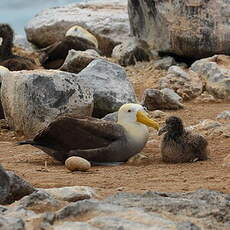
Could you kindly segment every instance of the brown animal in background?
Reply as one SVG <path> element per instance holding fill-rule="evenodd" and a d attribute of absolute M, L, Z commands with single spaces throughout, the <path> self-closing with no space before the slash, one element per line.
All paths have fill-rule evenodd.
<path fill-rule="evenodd" d="M 7 67 L 8 69 L 12 71 L 25 70 L 31 70 L 39 68 L 39 66 L 37 66 L 34 60 L 28 58 L 15 55 L 12 52 L 13 45 L 13 41 L 14 33 L 11 27 L 7 24 L 0 24 L 0 36 L 2 39 L 2 43 L 0 46 L 0 65 Z"/>
<path fill-rule="evenodd" d="M 178 117 L 172 116 L 165 120 L 166 125 L 158 131 L 159 136 L 160 135 L 165 132 L 164 136 L 161 142 L 161 153 L 163 161 L 171 163 L 175 163 L 192 162 L 200 160 L 208 160 L 208 147 L 207 149 L 208 144 L 207 140 L 201 135 L 197 134 L 193 134 L 190 132 L 185 130 L 183 124 L 182 120 Z"/>

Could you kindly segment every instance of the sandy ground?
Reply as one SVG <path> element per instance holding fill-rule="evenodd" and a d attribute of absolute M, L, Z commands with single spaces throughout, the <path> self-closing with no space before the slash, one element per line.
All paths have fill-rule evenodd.
<path fill-rule="evenodd" d="M 230 154 L 230 139 L 216 136 L 206 136 L 209 142 L 210 152 L 210 159 L 207 161 L 191 163 L 177 164 L 167 164 L 161 161 L 159 146 L 160 139 L 154 130 L 151 130 L 149 141 L 142 153 L 149 157 L 145 162 L 137 166 L 125 164 L 117 166 L 97 166 L 93 167 L 87 172 L 70 172 L 62 165 L 41 151 L 31 146 L 16 146 L 15 143 L 19 140 L 23 140 L 25 137 L 19 136 L 12 131 L 0 128 L 0 163 L 8 170 L 12 170 L 36 187 L 46 188 L 81 185 L 94 187 L 97 191 L 99 197 L 103 198 L 119 191 L 134 192 L 143 192 L 149 190 L 173 192 L 192 191 L 200 188 L 218 190 L 226 193 L 230 193 L 230 167 L 222 167 L 223 159 Z M 226 102 L 201 104 L 192 101 L 184 103 L 185 109 L 174 111 L 164 111 L 169 115 L 177 115 L 181 117 L 186 125 L 193 125 L 204 119 L 211 119 L 215 120 L 217 115 L 225 110 L 229 110 L 230 104 Z M 153 70 L 150 63 L 140 63 L 136 66 L 126 68 L 127 72 L 134 86 L 139 99 L 145 88 L 156 87 L 158 80 L 166 72 Z M 166 118 L 162 118 L 157 121 L 163 123 Z M 47 163 L 47 169 L 45 169 L 45 160 Z"/>

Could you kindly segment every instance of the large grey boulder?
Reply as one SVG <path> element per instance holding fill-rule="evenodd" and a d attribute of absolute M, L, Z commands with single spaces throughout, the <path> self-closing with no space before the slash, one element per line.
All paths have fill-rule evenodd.
<path fill-rule="evenodd" d="M 149 191 L 143 194 L 125 193 L 118 193 L 104 200 L 88 199 L 69 203 L 66 201 L 56 200 L 52 195 L 40 190 L 23 198 L 12 206 L 6 207 L 0 207 L 0 211 L 5 222 L 9 218 L 20 219 L 22 223 L 26 223 L 26 229 L 50 229 L 59 230 L 64 229 L 68 230 L 75 229 L 85 229 L 92 230 L 103 229 L 120 230 L 124 229 L 129 230 L 138 230 L 142 229 L 151 230 L 196 230 L 205 229 L 216 230 L 229 229 L 230 225 L 230 212 L 229 207 L 230 203 L 230 195 L 219 192 L 207 190 L 198 190 L 194 192 L 182 193 L 153 192 Z"/>
<path fill-rule="evenodd" d="M 168 70 L 167 75 L 164 77 L 160 79 L 159 84 L 160 89 L 168 88 L 172 89 L 185 100 L 188 100 L 194 98 L 202 94 L 203 88 L 203 83 L 200 78 L 199 75 L 192 71 L 187 71 L 178 66 L 171 66 Z"/>
<path fill-rule="evenodd" d="M 118 1 L 108 1 L 88 3 L 73 4 L 61 7 L 57 7 L 44 10 L 31 19 L 25 28 L 27 39 L 32 43 L 39 47 L 45 47 L 63 39 L 66 31 L 73 25 L 79 25 L 91 32 L 98 39 L 99 50 L 101 50 L 104 55 L 111 55 L 114 46 L 122 41 L 127 39 L 129 32 L 129 27 L 127 9 L 127 1 Z"/>
<path fill-rule="evenodd" d="M 164 214 L 168 213 L 174 220 L 175 216 L 177 220 L 185 220 L 193 222 L 191 223 L 196 223 L 203 229 L 213 229 L 217 230 L 228 229 L 230 226 L 230 211 L 229 207 L 230 203 L 230 195 L 215 191 L 205 190 L 201 189 L 194 192 L 182 193 L 158 192 L 152 192 L 150 191 L 143 194 L 118 193 L 111 197 L 106 200 L 106 201 L 115 205 L 120 205 L 127 208 L 143 208 L 146 212 Z M 183 228 L 186 229 L 195 229 L 193 228 Z"/>
<path fill-rule="evenodd" d="M 200 75 L 202 79 L 205 83 L 205 88 L 207 92 L 211 94 L 217 98 L 223 99 L 230 100 L 230 56 L 220 55 L 215 55 L 212 57 L 199 60 L 192 64 L 191 68 L 190 69 Z"/>
<path fill-rule="evenodd" d="M 78 79 L 84 81 L 85 85 L 90 88 L 94 89 L 94 108 L 93 115 L 97 117 L 102 117 L 109 113 L 117 111 L 120 107 L 122 105 L 126 103 L 136 103 L 136 99 L 133 87 L 132 86 L 127 77 L 125 70 L 119 65 L 107 61 L 105 60 L 100 59 L 92 61 L 85 69 L 83 69 L 77 76 Z"/>
<path fill-rule="evenodd" d="M 133 35 L 148 42 L 151 47 L 155 47 L 159 52 L 171 53 L 183 56 L 195 58 L 197 59 L 210 56 L 219 53 L 230 54 L 230 48 L 229 44 L 230 40 L 229 32 L 230 28 L 229 18 L 230 6 L 229 1 L 223 0 L 210 1 L 194 0 L 188 0 L 184 1 L 178 0 L 167 1 L 149 0 L 128 0 L 128 9 L 132 35 Z"/>
<path fill-rule="evenodd" d="M 84 86 L 84 83 L 77 79 L 75 74 L 53 70 L 35 70 L 33 71 L 18 71 L 12 72 L 7 77 L 3 77 L 2 82 L 1 95 L 2 103 L 6 118 L 11 129 L 18 131 L 29 137 L 33 136 L 40 130 L 45 127 L 58 116 L 66 113 L 82 115 L 91 115 L 93 106 L 93 97 L 92 90 Z"/>

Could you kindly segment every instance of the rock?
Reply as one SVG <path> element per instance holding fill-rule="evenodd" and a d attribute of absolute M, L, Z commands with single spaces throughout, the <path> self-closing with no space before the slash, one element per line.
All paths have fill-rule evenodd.
<path fill-rule="evenodd" d="M 166 76 L 160 79 L 159 84 L 160 89 L 169 88 L 173 89 L 176 93 L 180 95 L 184 100 L 188 100 L 194 98 L 198 96 L 202 93 L 203 89 L 203 84 L 198 75 L 192 71 L 189 71 L 188 73 L 181 68 L 177 66 L 171 66 L 168 70 L 168 72 Z"/>
<path fill-rule="evenodd" d="M 145 164 L 150 162 L 148 157 L 145 155 L 141 153 L 139 153 L 135 155 L 128 159 L 127 164 L 132 165 L 138 166 L 141 165 Z"/>
<path fill-rule="evenodd" d="M 109 113 L 117 111 L 120 107 L 122 105 L 126 103 L 136 103 L 136 99 L 133 87 L 132 86 L 128 79 L 124 69 L 120 66 L 116 64 L 109 62 L 105 60 L 98 59 L 93 61 L 84 69 L 78 74 L 77 73 L 77 78 L 83 81 L 87 87 L 94 89 L 94 107 L 93 116 L 98 117 L 102 117 Z"/>
<path fill-rule="evenodd" d="M 195 98 L 194 102 L 198 103 L 202 103 L 217 102 L 215 103 L 219 102 L 220 99 L 217 99 L 213 96 L 207 93 L 207 91 L 204 91 L 201 95 Z"/>
<path fill-rule="evenodd" d="M 166 88 L 161 90 L 155 89 L 146 89 L 142 98 L 141 104 L 147 108 L 150 111 L 158 109 L 178 109 L 183 108 L 183 104 L 181 103 L 182 99 L 182 98 L 171 89 Z"/>
<path fill-rule="evenodd" d="M 90 46 L 94 45 L 93 46 L 96 48 L 98 48 L 98 42 L 95 36 L 94 36 L 82 27 L 77 25 L 73 26 L 66 32 L 65 37 L 73 37 L 79 39 L 80 41 L 84 41 L 85 43 L 89 43 Z"/>
<path fill-rule="evenodd" d="M 191 222 L 187 221 L 183 221 L 183 222 L 177 224 L 177 230 L 202 230 L 201 228 Z"/>
<path fill-rule="evenodd" d="M 172 53 L 181 56 L 198 59 L 219 53 L 230 54 L 230 49 L 229 44 L 230 40 L 229 33 L 230 28 L 229 19 L 230 6 L 228 1 L 224 0 L 219 0 L 214 2 L 210 1 L 192 0 L 182 1 L 176 0 L 172 1 L 132 0 L 128 0 L 128 10 L 130 22 L 130 26 L 131 34 L 143 40 L 147 41 L 150 47 L 155 47 L 159 52 L 166 53 Z"/>
<path fill-rule="evenodd" d="M 222 166 L 225 167 L 230 167 L 230 154 L 228 155 L 224 158 Z"/>
<path fill-rule="evenodd" d="M 23 133 L 27 136 L 30 137 L 34 136 L 38 131 L 44 128 L 59 115 L 66 114 L 64 113 L 83 115 L 91 115 L 93 104 L 93 99 L 92 90 L 84 86 L 84 83 L 77 79 L 77 75 L 60 71 L 50 70 L 36 70 L 32 71 L 17 71 L 13 72 L 8 76 L 3 78 L 1 94 L 3 108 L 10 128 Z"/>
<path fill-rule="evenodd" d="M 75 202 L 80 200 L 89 199 L 95 197 L 96 197 L 96 195 L 94 189 L 90 187 L 84 186 L 74 186 L 72 187 L 53 188 L 47 189 L 42 189 L 46 192 L 57 199 L 60 200 L 71 202 Z"/>
<path fill-rule="evenodd" d="M 168 70 L 169 68 L 170 67 L 176 64 L 176 62 L 173 57 L 165 57 L 161 59 L 154 62 L 154 68 L 157 69 Z"/>
<path fill-rule="evenodd" d="M 72 49 L 72 50 L 69 51 L 67 56 L 63 64 L 60 68 L 60 70 L 74 73 L 78 73 L 82 70 L 91 62 L 96 59 L 100 57 L 98 53 L 95 51 L 94 50 L 78 51 Z M 92 52 L 93 51 L 95 52 Z"/>
<path fill-rule="evenodd" d="M 205 120 L 201 120 L 199 123 L 199 124 L 187 127 L 185 128 L 188 130 L 193 130 L 195 129 L 201 131 L 205 131 L 212 130 L 217 128 L 222 127 L 221 123 L 218 122 L 210 119 L 203 119 Z"/>
<path fill-rule="evenodd" d="M 226 138 L 230 138 L 230 125 L 228 124 L 229 125 L 224 125 L 218 126 L 212 130 L 210 131 L 212 131 L 210 135 L 213 136 L 221 136 Z"/>
<path fill-rule="evenodd" d="M 5 68 L 7 67 L 1 66 L 0 67 L 0 92 L 1 90 L 2 81 L 3 77 L 9 77 L 7 76 L 11 74 L 10 73 L 9 69 Z M 0 119 L 4 119 L 5 118 L 4 111 L 2 106 L 1 97 L 1 92 L 0 94 Z"/>
<path fill-rule="evenodd" d="M 117 122 L 118 118 L 118 112 L 112 112 L 114 113 L 110 113 L 105 116 L 102 118 L 100 119 L 110 121 Z"/>
<path fill-rule="evenodd" d="M 23 197 L 34 192 L 35 190 L 32 185 L 27 182 L 23 179 L 15 174 L 16 173 L 9 171 L 5 171 L 0 165 L 0 204 L 10 204 L 14 202 L 15 201 L 19 200 Z"/>
<path fill-rule="evenodd" d="M 217 119 L 221 119 L 228 120 L 230 119 L 230 111 L 228 110 L 226 110 L 221 113 L 217 115 Z"/>
<path fill-rule="evenodd" d="M 35 190 L 32 185 L 20 177 L 15 174 L 15 173 L 10 171 L 6 171 L 7 174 L 9 179 L 9 188 L 8 193 L 4 200 L 1 201 L 1 204 L 10 204 L 16 201 L 21 199 L 21 198 L 34 192 Z"/>
<path fill-rule="evenodd" d="M 97 39 L 99 48 L 102 52 L 103 55 L 110 56 L 115 45 L 120 43 L 128 38 L 129 30 L 129 24 L 127 12 L 126 1 L 106 1 L 102 2 L 73 4 L 61 7 L 57 7 L 44 10 L 31 19 L 25 28 L 27 39 L 40 48 L 45 47 L 63 39 L 66 31 L 73 25 L 80 25 L 94 35 Z"/>
<path fill-rule="evenodd" d="M 168 115 L 164 112 L 160 110 L 156 110 L 152 112 L 151 115 L 153 118 L 163 118 L 167 116 Z"/>
<path fill-rule="evenodd" d="M 65 162 L 65 164 L 66 168 L 70 170 L 71 171 L 78 171 L 76 170 L 83 171 L 87 171 L 91 166 L 90 162 L 85 159 L 80 157 L 73 156 L 68 158 L 67 158 Z"/>
<path fill-rule="evenodd" d="M 153 213 L 149 213 L 145 212 L 141 209 L 124 208 L 123 206 L 110 204 L 111 203 L 89 200 L 84 200 L 71 204 L 60 210 L 56 214 L 56 221 L 64 220 L 68 218 L 72 218 L 76 217 L 80 215 L 89 214 L 87 215 L 92 216 L 87 222 L 90 226 L 95 227 L 99 229 L 118 229 L 137 230 L 141 229 L 152 230 L 168 230 L 175 229 L 176 224 L 172 221 L 163 217 L 163 216 Z"/>
<path fill-rule="evenodd" d="M 219 55 L 215 55 L 212 57 L 199 60 L 192 64 L 191 68 L 190 69 L 200 75 L 202 79 L 205 83 L 205 88 L 208 93 L 212 94 L 212 95 L 217 98 L 230 100 L 230 66 L 229 68 L 230 63 L 230 56 Z"/>
<path fill-rule="evenodd" d="M 0 164 L 0 204 L 4 204 L 7 196 L 8 196 L 10 188 L 10 179 L 7 173 L 2 167 Z"/>
<path fill-rule="evenodd" d="M 34 50 L 31 43 L 28 42 L 26 38 L 22 35 L 18 34 L 16 34 L 14 40 L 14 46 L 21 48 L 30 52 L 33 52 Z"/>
<path fill-rule="evenodd" d="M 60 224 L 53 227 L 52 229 L 55 230 L 74 230 L 72 229 L 77 230 L 101 230 L 98 228 L 96 228 L 87 223 L 77 222 L 64 222 Z"/>
<path fill-rule="evenodd" d="M 141 229 L 152 230 L 196 230 L 205 229 L 216 230 L 229 229 L 230 223 L 230 211 L 229 209 L 230 195 L 214 191 L 201 189 L 194 192 L 182 193 L 176 192 L 172 193 L 168 192 L 153 192 L 149 191 L 143 194 L 139 194 L 122 192 L 116 194 L 103 200 L 88 199 L 70 203 L 65 203 L 63 206 L 57 205 L 55 198 L 44 191 L 38 191 L 22 199 L 19 206 L 17 203 L 10 207 L 5 208 L 0 219 L 0 225 L 2 220 L 10 222 L 9 218 L 13 219 L 16 224 L 15 218 L 25 224 L 25 229 L 52 229 L 56 230 L 67 229 L 86 229 L 91 230 L 104 229 L 119 230 L 123 229 L 130 230 L 137 230 Z M 34 209 L 37 213 L 30 211 L 26 217 L 26 210 Z M 24 210 L 23 214 L 16 214 L 17 211 Z M 15 228 L 3 228 L 3 230 L 11 230 Z M 66 195 L 58 193 L 62 196 Z"/>
<path fill-rule="evenodd" d="M 25 230 L 25 224 L 22 219 L 18 218 L 10 217 L 6 217 L 0 216 L 0 230 Z"/>
<path fill-rule="evenodd" d="M 152 55 L 146 42 L 139 40 L 138 40 L 134 38 L 131 38 L 126 41 L 125 41 L 118 45 L 114 48 L 112 53 L 112 57 L 118 60 L 119 64 L 123 66 L 134 65 L 138 61 L 150 61 Z"/>
<path fill-rule="evenodd" d="M 51 195 L 45 191 L 43 190 L 39 190 L 38 188 L 38 190 L 29 195 L 22 198 L 19 202 L 20 206 L 24 207 L 22 208 L 27 208 L 37 210 L 44 208 L 45 208 L 44 211 L 53 210 L 60 208 L 61 204 L 62 203 L 57 200 Z"/>
<path fill-rule="evenodd" d="M 184 220 L 189 221 L 193 223 L 199 223 L 198 227 L 202 226 L 202 229 L 211 229 L 220 230 L 230 226 L 230 212 L 229 208 L 230 196 L 229 194 L 224 194 L 220 192 L 213 191 L 200 189 L 194 192 L 184 193 L 155 192 L 147 192 L 143 194 L 118 193 L 106 199 L 105 201 L 112 204 L 116 205 L 120 205 L 127 208 L 140 208 L 144 210 L 149 213 L 165 214 L 172 217 L 170 219 Z"/>

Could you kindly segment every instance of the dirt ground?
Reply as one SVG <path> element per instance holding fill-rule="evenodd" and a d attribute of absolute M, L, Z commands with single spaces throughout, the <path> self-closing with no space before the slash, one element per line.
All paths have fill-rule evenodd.
<path fill-rule="evenodd" d="M 18 146 L 14 144 L 19 140 L 23 140 L 25 138 L 1 127 L 0 132 L 0 162 L 6 169 L 13 171 L 36 187 L 49 188 L 53 187 L 74 186 L 90 186 L 95 188 L 100 198 L 104 198 L 119 191 L 132 192 L 143 192 L 149 190 L 175 192 L 193 191 L 200 188 L 209 189 L 230 193 L 230 167 L 222 167 L 223 159 L 230 154 L 230 139 L 224 137 L 206 136 L 209 142 L 210 154 L 210 159 L 207 161 L 191 163 L 175 164 L 167 164 L 161 161 L 159 146 L 160 139 L 152 128 L 149 141 L 142 153 L 149 157 L 146 162 L 137 166 L 125 164 L 117 166 L 97 166 L 93 167 L 87 172 L 70 172 L 62 165 L 51 158 L 40 150 L 30 146 Z M 226 102 L 214 103 L 197 103 L 191 101 L 184 103 L 185 108 L 180 110 L 166 111 L 167 115 L 177 115 L 182 118 L 186 126 L 198 124 L 200 120 L 207 119 L 211 119 L 215 120 L 218 114 L 230 108 L 230 104 Z M 140 98 L 145 88 L 155 87 L 158 80 L 165 72 L 153 70 L 150 63 L 144 63 L 131 67 L 127 67 L 127 72 L 135 88 L 137 94 Z M 165 118 L 157 119 L 160 124 L 164 123 Z M 47 169 L 45 169 L 45 160 L 47 163 Z"/>

